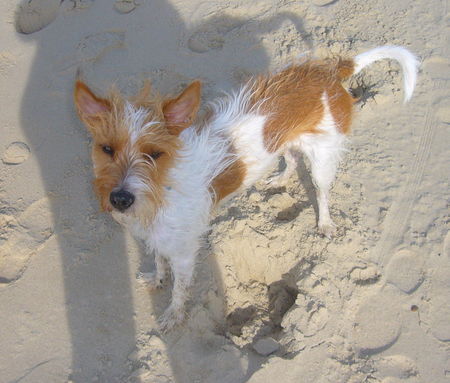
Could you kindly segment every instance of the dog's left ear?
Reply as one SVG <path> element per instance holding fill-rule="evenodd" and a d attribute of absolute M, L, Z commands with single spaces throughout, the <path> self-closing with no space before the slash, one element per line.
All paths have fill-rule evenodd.
<path fill-rule="evenodd" d="M 201 94 L 201 85 L 200 81 L 194 81 L 182 92 L 175 98 L 167 100 L 163 103 L 163 111 L 167 127 L 170 133 L 177 135 L 183 130 L 191 125 L 195 119 L 200 106 Z"/>
<path fill-rule="evenodd" d="M 74 95 L 74 100 L 76 107 L 81 119 L 88 124 L 101 117 L 102 114 L 110 112 L 111 108 L 109 101 L 105 99 L 96 96 L 89 88 L 86 84 L 79 80 L 77 80 L 75 84 Z"/>

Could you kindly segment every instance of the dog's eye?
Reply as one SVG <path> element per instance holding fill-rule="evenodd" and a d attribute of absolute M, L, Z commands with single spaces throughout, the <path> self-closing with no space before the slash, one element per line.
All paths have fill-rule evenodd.
<path fill-rule="evenodd" d="M 157 151 L 153 151 L 155 152 L 151 152 L 149 155 L 152 159 L 156 160 L 157 159 L 163 155 L 163 152 Z"/>
<path fill-rule="evenodd" d="M 102 147 L 103 152 L 111 156 L 115 155 L 114 154 L 114 151 L 110 146 L 104 145 Z"/>

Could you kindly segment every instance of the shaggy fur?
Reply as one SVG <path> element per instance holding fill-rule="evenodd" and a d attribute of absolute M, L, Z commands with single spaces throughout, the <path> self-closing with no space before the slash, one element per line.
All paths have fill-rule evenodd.
<path fill-rule="evenodd" d="M 113 92 L 106 98 L 97 97 L 81 80 L 76 82 L 74 96 L 78 114 L 94 138 L 92 150 L 95 178 L 95 191 L 104 210 L 112 212 L 115 219 L 125 226 L 137 237 L 143 240 L 149 253 L 154 253 L 156 261 L 156 272 L 141 276 L 153 288 L 161 287 L 166 274 L 166 262 L 172 270 L 174 282 L 171 304 L 160 319 L 161 329 L 167 330 L 184 320 L 184 307 L 192 277 L 196 255 L 201 244 L 201 238 L 207 230 L 211 212 L 215 205 L 253 184 L 272 170 L 280 154 L 285 156 L 287 166 L 283 173 L 269 180 L 274 185 L 282 185 L 295 169 L 297 156 L 300 151 L 309 159 L 319 207 L 318 227 L 321 233 L 328 237 L 333 235 L 335 226 L 329 214 L 328 195 L 351 123 L 353 99 L 342 85 L 343 80 L 378 59 L 390 58 L 399 61 L 404 73 L 405 100 L 410 99 L 416 81 L 417 59 L 403 47 L 381 47 L 359 55 L 353 60 L 312 61 L 290 66 L 277 74 L 255 78 L 235 92 L 209 104 L 209 110 L 204 119 L 197 118 L 200 101 L 200 82 L 194 82 L 176 97 L 164 98 L 152 94 L 149 83 L 130 101 L 124 100 L 117 92 Z"/>

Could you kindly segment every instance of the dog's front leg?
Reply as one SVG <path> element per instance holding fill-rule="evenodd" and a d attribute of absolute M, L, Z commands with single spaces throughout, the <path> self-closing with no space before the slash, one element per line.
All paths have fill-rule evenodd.
<path fill-rule="evenodd" d="M 161 289 L 163 285 L 167 270 L 167 261 L 160 254 L 156 252 L 155 255 L 155 264 L 156 268 L 155 272 L 145 273 L 139 273 L 138 277 L 141 282 L 145 283 L 146 286 L 151 290 Z"/>
<path fill-rule="evenodd" d="M 173 258 L 175 259 L 170 258 L 170 262 L 174 280 L 173 285 L 172 298 L 171 303 L 159 320 L 160 329 L 165 332 L 170 330 L 175 326 L 183 322 L 186 316 L 185 308 L 185 304 L 189 295 L 189 290 L 192 280 L 197 250 L 187 254 L 184 251 L 183 258 Z"/>

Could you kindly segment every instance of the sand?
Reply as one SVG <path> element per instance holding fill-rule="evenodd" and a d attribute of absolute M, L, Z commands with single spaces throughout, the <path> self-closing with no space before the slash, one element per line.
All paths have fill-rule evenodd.
<path fill-rule="evenodd" d="M 448 209 L 450 163 L 450 37 L 448 1 L 337 0 L 277 1 L 126 0 L 110 1 L 70 0 L 21 1 L 3 0 L 0 14 L 0 350 L 0 381 L 28 383 L 69 382 L 223 383 L 256 382 L 446 383 L 450 378 L 450 243 Z M 108 214 L 101 214 L 91 188 L 92 174 L 88 135 L 75 115 L 71 97 L 75 73 L 80 67 L 87 82 L 102 94 L 113 82 L 129 96 L 149 77 L 160 92 L 175 92 L 195 77 L 204 81 L 204 101 L 236 86 L 252 74 L 275 70 L 307 51 L 318 57 L 340 54 L 351 56 L 382 44 L 405 45 L 421 58 L 418 84 L 411 102 L 404 105 L 399 66 L 389 62 L 376 63 L 348 83 L 363 99 L 356 107 L 352 136 L 331 195 L 331 212 L 338 226 L 338 235 L 330 240 L 319 236 L 316 226 L 317 207 L 307 162 L 300 162 L 297 173 L 283 188 L 271 188 L 263 181 L 217 210 L 199 258 L 186 324 L 166 335 L 159 332 L 155 321 L 170 301 L 170 286 L 151 294 L 135 275 L 153 270 L 153 260 Z"/>

